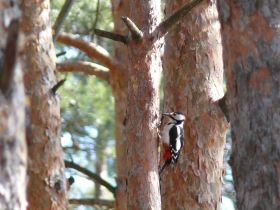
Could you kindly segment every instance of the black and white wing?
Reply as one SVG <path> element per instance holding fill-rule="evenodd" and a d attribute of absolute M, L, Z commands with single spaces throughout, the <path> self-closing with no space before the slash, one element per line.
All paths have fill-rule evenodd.
<path fill-rule="evenodd" d="M 184 142 L 184 132 L 182 127 L 180 126 L 174 125 L 170 130 L 169 135 L 170 139 L 170 143 L 169 148 L 170 146 L 171 156 L 172 162 L 173 164 L 177 162 L 179 158 L 180 152 L 183 146 Z"/>

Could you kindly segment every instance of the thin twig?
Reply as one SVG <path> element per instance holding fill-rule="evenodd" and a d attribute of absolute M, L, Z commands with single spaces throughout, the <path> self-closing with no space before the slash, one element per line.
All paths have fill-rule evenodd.
<path fill-rule="evenodd" d="M 126 25 L 129 31 L 131 32 L 132 38 L 133 39 L 138 40 L 136 39 L 141 39 L 143 37 L 143 33 L 132 20 L 127 17 L 122 17 L 122 19 Z"/>
<path fill-rule="evenodd" d="M 108 182 L 103 179 L 98 175 L 97 174 L 92 172 L 85 168 L 73 162 L 65 160 L 65 167 L 68 168 L 72 168 L 88 176 L 88 177 L 96 182 L 97 182 L 101 185 L 102 185 L 106 188 L 111 192 L 114 194 L 115 194 L 115 190 L 117 189 Z"/>
<path fill-rule="evenodd" d="M 107 38 L 112 40 L 121 42 L 125 44 L 127 44 L 127 37 L 122 35 L 106 31 L 98 29 L 94 29 L 95 34 L 99 36 Z"/>
<path fill-rule="evenodd" d="M 67 16 L 70 11 L 72 6 L 74 2 L 74 0 L 66 0 L 57 18 L 53 27 L 54 34 L 53 35 L 53 40 L 56 41 L 60 31 Z"/>
<path fill-rule="evenodd" d="M 57 52 L 56 57 L 58 57 L 62 56 L 66 54 L 66 51 L 63 51 L 58 53 Z"/>
<path fill-rule="evenodd" d="M 15 67 L 17 58 L 18 44 L 18 39 L 19 29 L 20 23 L 19 25 L 19 20 L 16 19 L 11 22 L 9 27 L 8 30 L 8 35 L 5 49 L 4 53 L 3 64 L 0 68 L 0 90 L 1 90 L 3 94 L 7 96 L 11 86 L 14 75 Z"/>
<path fill-rule="evenodd" d="M 51 88 L 52 93 L 55 95 L 58 89 L 63 85 L 66 80 L 67 79 L 63 79 L 61 80 L 55 85 Z"/>
<path fill-rule="evenodd" d="M 91 198 L 87 198 L 89 199 L 69 199 L 69 203 L 71 204 L 82 205 L 92 205 L 90 206 L 96 205 L 101 206 L 105 206 L 109 208 L 113 208 L 115 204 L 115 202 L 110 200 L 97 199 Z"/>
<path fill-rule="evenodd" d="M 174 26 L 186 15 L 196 6 L 204 0 L 193 0 L 185 5 L 180 9 L 170 16 L 165 20 L 161 22 L 158 26 L 152 33 L 152 37 L 156 37 L 157 39 L 163 37 L 167 32 L 171 30 L 173 26 Z"/>

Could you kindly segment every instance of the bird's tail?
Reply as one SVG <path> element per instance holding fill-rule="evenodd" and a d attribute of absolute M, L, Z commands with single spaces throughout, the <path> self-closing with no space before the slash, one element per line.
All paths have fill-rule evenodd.
<path fill-rule="evenodd" d="M 171 159 L 168 160 L 167 159 L 161 167 L 160 167 L 159 171 L 159 175 L 160 177 L 162 173 L 165 168 L 165 167 L 171 163 Z"/>

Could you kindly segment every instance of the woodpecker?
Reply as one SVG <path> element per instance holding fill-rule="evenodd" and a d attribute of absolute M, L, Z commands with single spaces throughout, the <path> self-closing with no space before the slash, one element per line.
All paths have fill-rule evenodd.
<path fill-rule="evenodd" d="M 170 164 L 176 164 L 179 158 L 179 156 L 184 144 L 184 130 L 183 128 L 185 117 L 182 113 L 178 112 L 173 112 L 169 113 L 165 113 L 162 115 L 167 116 L 171 119 L 170 120 L 164 127 L 161 134 L 161 139 L 163 142 L 163 146 L 164 150 L 163 154 L 163 158 L 165 162 L 161 168 L 159 172 L 159 174 L 161 174 L 165 167 Z"/>

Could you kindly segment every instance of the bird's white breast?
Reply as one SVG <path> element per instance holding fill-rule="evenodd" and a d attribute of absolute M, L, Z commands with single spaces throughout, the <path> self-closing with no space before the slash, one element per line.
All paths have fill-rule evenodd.
<path fill-rule="evenodd" d="M 169 130 L 170 130 L 173 125 L 174 127 L 174 124 L 167 124 L 163 127 L 165 128 L 163 129 L 161 134 L 162 138 L 162 140 L 165 144 L 169 145 L 170 143 L 170 139 L 168 138 L 170 138 L 169 134 Z"/>

